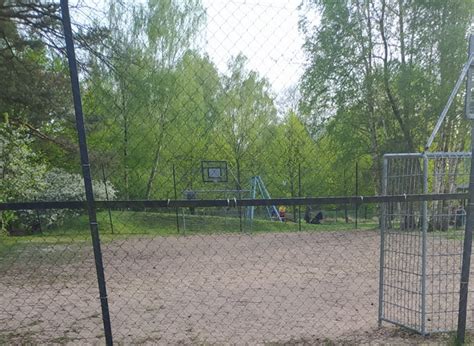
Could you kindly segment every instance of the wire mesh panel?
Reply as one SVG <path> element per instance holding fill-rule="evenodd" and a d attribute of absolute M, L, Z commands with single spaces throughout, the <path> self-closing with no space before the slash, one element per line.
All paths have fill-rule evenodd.
<path fill-rule="evenodd" d="M 459 300 L 459 292 L 463 246 L 463 238 L 465 229 L 466 215 L 465 206 L 466 200 L 450 200 L 446 201 L 435 201 L 427 202 L 427 261 L 426 272 L 427 290 L 426 305 L 427 319 L 426 324 L 428 332 L 451 331 L 455 330 L 457 326 L 457 316 Z M 427 153 L 428 164 L 427 178 L 428 191 L 432 193 L 450 193 L 467 191 L 469 180 L 471 153 Z M 473 309 L 470 303 L 468 310 L 470 321 Z"/>
<path fill-rule="evenodd" d="M 381 256 L 381 268 L 382 274 L 380 300 L 380 318 L 418 330 L 422 330 L 423 310 L 423 299 L 424 289 L 422 277 L 423 273 L 423 228 L 421 222 L 422 207 L 420 202 L 402 202 L 400 203 L 386 203 L 383 207 Z M 419 155 L 411 157 L 392 157 L 384 161 L 384 195 L 416 194 L 423 191 L 423 162 Z"/>
<path fill-rule="evenodd" d="M 463 237 L 465 222 L 464 200 L 387 203 L 382 207 L 381 256 L 380 304 L 379 309 L 380 320 L 398 324 L 417 331 L 423 334 L 455 330 L 457 322 L 457 314 Z M 427 153 L 423 154 L 385 154 L 383 187 L 385 195 L 396 195 L 424 193 L 452 193 L 465 190 L 469 175 L 470 153 Z"/>

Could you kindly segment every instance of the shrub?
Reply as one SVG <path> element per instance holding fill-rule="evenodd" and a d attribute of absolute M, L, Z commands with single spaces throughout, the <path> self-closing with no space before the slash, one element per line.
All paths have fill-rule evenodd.
<path fill-rule="evenodd" d="M 70 173 L 62 169 L 54 168 L 49 170 L 38 154 L 33 151 L 32 146 L 33 141 L 25 130 L 14 128 L 6 122 L 0 124 L 0 202 L 15 201 L 76 201 L 85 200 L 85 192 L 83 179 L 80 174 Z M 77 215 L 81 212 L 77 210 L 49 210 L 39 213 L 30 210 L 17 212 L 9 211 L 0 212 L 0 230 L 36 231 L 40 225 L 45 227 L 60 223 L 67 217 Z M 105 184 L 100 181 L 93 181 L 94 197 L 99 200 L 106 200 L 106 186 L 109 200 L 115 199 L 117 191 L 110 183 Z"/>
<path fill-rule="evenodd" d="M 81 201 L 86 200 L 83 178 L 80 174 L 70 173 L 64 170 L 55 168 L 49 171 L 45 174 L 43 187 L 41 191 L 36 194 L 36 200 L 45 201 Z M 41 227 L 49 227 L 53 225 L 60 225 L 65 218 L 79 215 L 83 211 L 70 209 L 53 209 L 41 212 L 39 216 L 33 211 L 22 212 L 18 215 L 21 222 L 34 230 L 36 224 L 40 223 Z M 93 181 L 94 198 L 98 200 L 105 200 L 107 196 L 106 189 L 110 200 L 114 199 L 116 195 L 116 190 L 108 181 L 106 186 L 102 181 Z"/>

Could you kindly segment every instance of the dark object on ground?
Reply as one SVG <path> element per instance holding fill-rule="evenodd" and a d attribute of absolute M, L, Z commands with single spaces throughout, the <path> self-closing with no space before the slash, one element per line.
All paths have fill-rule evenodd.
<path fill-rule="evenodd" d="M 311 221 L 310 223 L 313 224 L 321 224 L 321 222 L 323 219 L 323 215 L 321 211 L 319 211 L 316 215 Z"/>
<path fill-rule="evenodd" d="M 36 221 L 29 225 L 26 225 L 18 223 L 13 224 L 8 227 L 8 234 L 11 236 L 23 236 L 32 235 L 36 234 L 41 233 L 41 225 L 40 223 Z"/>
<path fill-rule="evenodd" d="M 465 223 L 466 216 L 466 212 L 463 207 L 456 209 L 455 223 L 456 227 L 464 227 Z"/>

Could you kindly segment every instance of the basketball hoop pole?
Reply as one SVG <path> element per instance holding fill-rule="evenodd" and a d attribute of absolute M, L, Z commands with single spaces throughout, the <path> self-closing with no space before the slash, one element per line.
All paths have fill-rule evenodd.
<path fill-rule="evenodd" d="M 444 108 L 439 117 L 434 129 L 429 138 L 425 146 L 424 151 L 428 151 L 432 144 L 440 128 L 455 97 L 463 81 L 467 74 L 470 69 L 470 67 L 474 61 L 474 53 L 471 51 L 468 57 L 468 62 L 464 65 L 460 75 L 454 87 Z M 473 35 L 470 36 L 471 43 Z M 465 115 L 468 116 L 468 114 Z"/>

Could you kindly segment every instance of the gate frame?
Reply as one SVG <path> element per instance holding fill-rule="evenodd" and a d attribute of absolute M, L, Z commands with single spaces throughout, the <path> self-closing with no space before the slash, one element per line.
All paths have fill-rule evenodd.
<path fill-rule="evenodd" d="M 427 292 L 427 257 L 428 253 L 427 242 L 427 235 L 429 223 L 428 220 L 428 200 L 423 199 L 421 209 L 421 244 L 420 248 L 421 258 L 421 274 L 420 278 L 421 294 L 421 299 L 419 329 L 413 327 L 398 321 L 393 321 L 384 317 L 384 309 L 383 305 L 384 299 L 384 281 L 385 277 L 384 273 L 385 257 L 385 234 L 388 229 L 386 220 L 387 218 L 387 202 L 382 203 L 381 207 L 380 234 L 379 290 L 378 323 L 379 327 L 385 322 L 400 326 L 416 332 L 424 336 L 432 332 L 427 329 L 427 308 L 426 304 Z M 471 152 L 424 152 L 422 153 L 388 153 L 383 156 L 382 191 L 382 196 L 388 196 L 388 163 L 390 159 L 401 158 L 417 158 L 423 160 L 422 177 L 422 190 L 424 195 L 428 195 L 428 178 L 429 174 L 428 163 L 430 159 L 443 158 L 450 157 L 448 158 L 471 159 Z M 450 332 L 453 330 L 437 330 L 434 332 Z"/>

